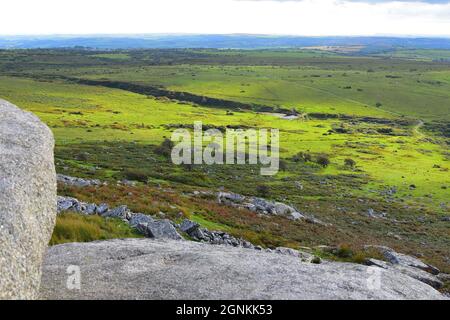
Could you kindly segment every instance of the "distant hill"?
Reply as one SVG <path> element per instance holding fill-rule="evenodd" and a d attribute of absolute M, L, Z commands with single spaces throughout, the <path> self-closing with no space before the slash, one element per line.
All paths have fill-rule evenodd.
<path fill-rule="evenodd" d="M 232 34 L 234 35 L 128 35 L 124 36 L 114 35 L 74 36 L 0 36 L 0 48 L 5 49 L 61 48 L 69 48 L 78 47 L 102 49 L 125 49 L 148 48 L 225 48 L 248 49 L 271 48 L 291 48 L 317 46 L 364 46 L 363 52 L 377 52 L 394 48 L 441 49 L 450 49 L 450 38 L 388 37 L 318 37 L 284 36 Z"/>

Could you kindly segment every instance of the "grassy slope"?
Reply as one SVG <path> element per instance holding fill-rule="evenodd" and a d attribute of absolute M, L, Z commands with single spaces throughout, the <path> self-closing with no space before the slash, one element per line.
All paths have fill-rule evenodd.
<path fill-rule="evenodd" d="M 281 156 L 288 158 L 300 151 L 332 154 L 332 165 L 320 171 L 320 175 L 348 173 L 342 166 L 343 160 L 348 157 L 354 158 L 358 164 L 358 168 L 369 175 L 372 181 L 368 188 L 379 189 L 386 185 L 399 185 L 400 194 L 421 197 L 431 194 L 433 198 L 422 198 L 421 202 L 437 205 L 448 198 L 448 191 L 440 188 L 450 183 L 447 172 L 434 168 L 435 163 L 446 169 L 446 163 L 441 146 L 424 141 L 415 135 L 401 137 L 380 135 L 352 134 L 324 135 L 333 125 L 340 122 L 336 120 L 289 121 L 280 119 L 273 116 L 248 112 L 235 112 L 233 116 L 226 115 L 225 111 L 163 101 L 123 91 L 104 88 L 33 81 L 13 78 L 0 78 L 0 92 L 1 96 L 37 114 L 52 127 L 59 145 L 78 143 L 112 141 L 134 141 L 146 144 L 159 144 L 164 136 L 169 137 L 171 132 L 164 128 L 163 124 L 192 124 L 192 118 L 200 119 L 205 123 L 219 126 L 225 124 L 244 125 L 252 127 L 272 127 L 281 129 Z M 413 191 L 408 190 L 411 183 L 419 187 Z"/>
<path fill-rule="evenodd" d="M 449 119 L 450 92 L 449 71 L 431 72 L 396 70 L 377 70 L 368 73 L 367 69 L 331 70 L 314 67 L 275 67 L 255 66 L 251 67 L 235 66 L 190 66 L 166 66 L 123 69 L 118 69 L 106 75 L 95 70 L 85 70 L 86 74 L 77 75 L 85 78 L 123 80 L 144 84 L 162 85 L 176 91 L 186 91 L 201 95 L 246 102 L 252 102 L 275 106 L 277 105 L 312 112 L 337 113 L 372 116 L 389 117 L 393 115 L 401 115 L 417 117 L 425 119 Z M 382 104 L 381 108 L 375 108 L 377 101 Z"/>

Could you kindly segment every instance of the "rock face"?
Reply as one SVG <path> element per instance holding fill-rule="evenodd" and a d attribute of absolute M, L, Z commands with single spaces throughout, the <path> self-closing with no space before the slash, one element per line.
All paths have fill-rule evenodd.
<path fill-rule="evenodd" d="M 33 299 L 37 297 L 41 274 L 41 266 L 43 255 L 49 241 L 54 225 L 56 214 L 56 176 L 53 159 L 54 140 L 51 131 L 34 115 L 24 112 L 4 100 L 0 100 L 0 299 Z"/>
<path fill-rule="evenodd" d="M 415 257 L 399 253 L 388 247 L 382 246 L 372 246 L 374 245 L 365 247 L 379 250 L 385 258 L 387 262 L 382 261 L 375 259 L 369 259 L 368 264 L 395 271 L 402 273 L 427 284 L 437 289 L 443 288 L 444 283 L 436 276 L 440 274 L 440 270 L 433 266 L 428 264 L 426 264 L 419 259 Z"/>
<path fill-rule="evenodd" d="M 403 274 L 380 268 L 347 263 L 325 262 L 321 264 L 304 263 L 297 257 L 228 246 L 217 246 L 187 241 L 140 239 L 127 239 L 85 243 L 74 243 L 55 246 L 48 249 L 44 264 L 41 291 L 41 298 L 48 299 L 445 299 L 442 295 L 430 286 Z M 66 286 L 73 281 L 69 279 L 68 266 L 77 266 L 79 270 L 80 287 Z"/>

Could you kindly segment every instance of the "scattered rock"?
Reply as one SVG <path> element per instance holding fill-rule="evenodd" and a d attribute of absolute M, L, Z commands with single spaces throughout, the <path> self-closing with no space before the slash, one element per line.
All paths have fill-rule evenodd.
<path fill-rule="evenodd" d="M 304 189 L 304 187 L 302 183 L 298 181 L 295 181 L 294 184 L 297 189 L 302 190 Z"/>
<path fill-rule="evenodd" d="M 170 220 L 164 219 L 166 220 L 155 220 L 148 222 L 141 222 L 137 224 L 136 228 L 144 235 L 149 238 L 164 239 L 183 240 L 182 236 L 177 232 L 175 228 L 172 224 Z"/>
<path fill-rule="evenodd" d="M 185 219 L 180 226 L 180 229 L 181 231 L 189 234 L 193 232 L 197 229 L 199 228 L 199 224 L 190 220 L 186 219 Z"/>
<path fill-rule="evenodd" d="M 378 213 L 373 210 L 375 209 L 369 208 L 366 215 L 371 218 L 384 218 L 388 215 L 384 212 L 382 212 Z"/>
<path fill-rule="evenodd" d="M 131 213 L 127 206 L 125 205 L 121 205 L 123 206 L 120 206 L 111 210 L 109 210 L 102 214 L 103 217 L 107 217 L 118 218 L 125 220 L 129 220 L 131 217 Z"/>
<path fill-rule="evenodd" d="M 233 193 L 223 192 L 219 192 L 218 195 L 218 202 L 221 203 L 229 204 L 234 203 L 240 203 L 244 201 L 245 197 L 241 195 Z"/>
<path fill-rule="evenodd" d="M 264 215 L 272 215 L 283 216 L 289 219 L 296 220 L 303 219 L 311 223 L 320 224 L 325 226 L 326 224 L 317 219 L 313 217 L 309 217 L 299 211 L 293 207 L 283 203 L 279 202 L 270 201 L 263 198 L 257 197 L 246 197 L 238 194 L 222 192 L 218 192 L 218 202 L 224 204 L 236 207 L 245 208 L 256 213 Z"/>
<path fill-rule="evenodd" d="M 108 211 L 109 210 L 109 206 L 108 205 L 103 203 L 96 207 L 96 214 L 101 215 Z"/>
<path fill-rule="evenodd" d="M 130 219 L 129 222 L 130 226 L 135 228 L 140 224 L 146 224 L 151 223 L 155 220 L 153 218 L 148 215 L 147 215 L 140 213 L 135 213 L 137 214 L 132 214 Z"/>
<path fill-rule="evenodd" d="M 108 184 L 105 182 L 101 182 L 100 180 L 94 179 L 83 179 L 83 178 L 67 176 L 68 175 L 57 174 L 57 182 L 67 185 L 78 187 L 98 186 Z"/>
<path fill-rule="evenodd" d="M 58 214 L 67 211 L 72 211 L 88 215 L 93 215 L 98 213 L 99 207 L 96 205 L 83 202 L 71 197 L 67 197 L 59 196 L 57 198 L 57 210 Z"/>
<path fill-rule="evenodd" d="M 137 185 L 137 182 L 136 181 L 132 181 L 124 179 L 120 181 L 118 181 L 119 186 L 120 185 L 130 186 L 133 187 Z"/>

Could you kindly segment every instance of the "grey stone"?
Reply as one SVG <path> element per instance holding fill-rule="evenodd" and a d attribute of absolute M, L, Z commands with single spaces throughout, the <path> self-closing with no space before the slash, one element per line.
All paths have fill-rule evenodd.
<path fill-rule="evenodd" d="M 369 265 L 375 265 L 382 268 L 398 272 L 406 275 L 418 280 L 431 286 L 434 288 L 439 289 L 443 287 L 443 282 L 435 276 L 429 273 L 417 268 L 409 266 L 389 263 L 382 261 L 374 259 L 369 259 L 368 262 Z"/>
<path fill-rule="evenodd" d="M 279 247 L 275 249 L 275 252 L 280 254 L 293 256 L 294 257 L 300 257 L 300 253 L 298 251 L 291 248 L 281 247 Z"/>
<path fill-rule="evenodd" d="M 218 200 L 220 203 L 225 201 L 226 202 L 241 203 L 245 198 L 246 197 L 235 193 L 221 192 L 219 192 L 218 195 Z"/>
<path fill-rule="evenodd" d="M 149 238 L 164 239 L 183 240 L 182 236 L 177 232 L 175 228 L 172 224 L 170 220 L 164 219 L 166 220 L 156 220 L 145 222 L 140 222 L 134 226 L 137 230 Z"/>
<path fill-rule="evenodd" d="M 96 209 L 96 213 L 100 215 L 101 215 L 108 211 L 109 210 L 109 206 L 108 205 L 103 203 L 103 204 L 98 205 Z"/>
<path fill-rule="evenodd" d="M 57 211 L 60 212 L 69 210 L 73 207 L 74 203 L 78 202 L 77 200 L 73 198 L 57 196 Z"/>
<path fill-rule="evenodd" d="M 366 246 L 368 247 L 372 247 L 377 249 L 383 254 L 384 258 L 392 264 L 397 265 L 408 267 L 412 267 L 420 269 L 435 275 L 439 274 L 440 270 L 431 265 L 427 264 L 423 262 L 419 259 L 415 257 L 396 252 L 392 249 L 388 247 L 382 246 Z"/>
<path fill-rule="evenodd" d="M 131 218 L 131 213 L 127 206 L 125 205 L 123 205 L 116 208 L 109 210 L 101 215 L 104 217 L 109 217 L 116 218 L 125 219 L 127 220 Z"/>
<path fill-rule="evenodd" d="M 85 209 L 84 213 L 89 215 L 93 215 L 97 213 L 96 212 L 97 206 L 94 204 L 87 204 L 85 208 Z"/>
<path fill-rule="evenodd" d="M 67 185 L 79 187 L 96 186 L 102 185 L 103 184 L 100 180 L 94 179 L 86 179 L 59 174 L 57 176 L 57 181 L 60 183 Z"/>
<path fill-rule="evenodd" d="M 136 239 L 125 239 L 85 243 L 73 243 L 54 246 L 47 251 L 43 272 L 41 295 L 43 299 L 229 299 L 237 300 L 254 299 L 446 299 L 443 295 L 428 285 L 395 271 L 380 268 L 381 288 L 370 287 L 371 267 L 349 263 L 330 262 L 319 264 L 304 263 L 295 257 L 226 246 L 215 246 L 189 241 L 184 242 L 168 240 Z M 66 289 L 68 265 L 79 265 L 81 273 L 81 290 Z"/>
<path fill-rule="evenodd" d="M 376 212 L 371 208 L 370 207 L 367 211 L 366 215 L 371 218 L 384 218 L 388 215 L 384 212 Z"/>
<path fill-rule="evenodd" d="M 275 206 L 275 204 L 274 203 L 269 201 L 262 198 L 259 198 L 255 197 L 251 199 L 251 203 L 255 206 L 256 210 L 256 212 L 258 212 L 266 214 L 274 214 Z"/>
<path fill-rule="evenodd" d="M 292 212 L 290 215 L 291 219 L 295 220 L 304 219 L 305 219 L 305 216 L 299 212 L 295 211 L 296 212 Z"/>
<path fill-rule="evenodd" d="M 181 231 L 189 234 L 196 231 L 199 227 L 199 224 L 190 220 L 186 219 L 181 223 L 180 228 Z"/>
<path fill-rule="evenodd" d="M 204 230 L 206 229 L 202 229 L 198 228 L 190 233 L 190 236 L 194 238 L 194 239 L 201 240 L 208 240 L 209 242 L 210 238 L 209 237 L 205 235 Z"/>
<path fill-rule="evenodd" d="M 139 224 L 146 224 L 151 223 L 155 220 L 153 218 L 148 215 L 147 215 L 140 213 L 135 213 L 137 214 L 132 214 L 130 219 L 129 222 L 129 223 L 131 227 L 135 227 Z"/>
<path fill-rule="evenodd" d="M 437 277 L 440 281 L 445 282 L 450 282 L 450 274 L 443 273 L 439 273 L 441 274 L 437 275 Z"/>
<path fill-rule="evenodd" d="M 294 212 L 297 212 L 297 210 L 290 206 L 283 203 L 277 202 L 274 205 L 274 214 L 277 215 L 282 215 L 287 216 Z"/>
<path fill-rule="evenodd" d="M 37 298 L 41 275 L 41 263 L 55 223 L 57 198 L 56 197 L 56 177 L 53 154 L 54 140 L 51 131 L 35 115 L 22 111 L 15 106 L 0 99 L 0 299 L 32 299 Z"/>

